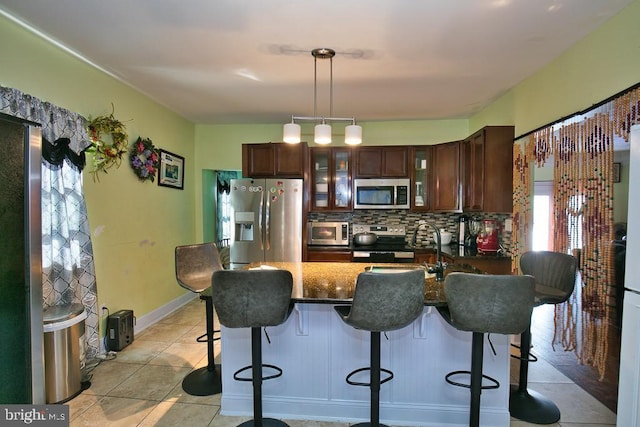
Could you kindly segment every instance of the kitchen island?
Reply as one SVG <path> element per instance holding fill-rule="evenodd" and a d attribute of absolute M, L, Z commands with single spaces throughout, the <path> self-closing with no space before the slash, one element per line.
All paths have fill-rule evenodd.
<path fill-rule="evenodd" d="M 320 420 L 353 423 L 369 419 L 369 387 L 350 386 L 345 381 L 346 375 L 354 369 L 369 366 L 369 333 L 346 326 L 333 309 L 334 305 L 351 303 L 357 275 L 369 265 L 353 263 L 268 263 L 254 264 L 249 268 L 279 268 L 291 271 L 294 281 L 292 296 L 295 306 L 289 319 L 281 326 L 267 328 L 271 344 L 263 337 L 263 362 L 280 366 L 284 372 L 280 378 L 263 382 L 263 404 L 265 416 L 284 419 Z M 419 425 L 423 426 L 468 425 L 469 389 L 451 386 L 443 379 L 449 371 L 470 369 L 471 333 L 461 332 L 450 326 L 438 312 L 437 308 L 447 308 L 441 281 L 437 283 L 433 277 L 425 277 L 425 306 L 421 315 L 409 326 L 386 334 L 389 338 L 382 340 L 381 358 L 382 366 L 394 372 L 394 379 L 382 386 L 380 397 L 381 422 L 392 425 Z M 248 416 L 252 414 L 252 383 L 233 381 L 233 372 L 251 363 L 250 329 L 234 329 L 222 327 L 222 341 L 223 391 L 221 401 L 221 414 Z M 507 335 L 491 335 L 497 355 L 492 354 L 490 346 L 485 346 L 484 373 L 497 379 L 501 385 L 499 389 L 485 391 L 482 395 L 482 426 L 503 426 L 509 424 L 509 343 Z M 453 266 L 445 272 L 457 271 L 478 272 L 471 267 Z M 366 371 L 358 380 L 369 381 Z M 404 263 L 403 267 L 420 267 Z"/>

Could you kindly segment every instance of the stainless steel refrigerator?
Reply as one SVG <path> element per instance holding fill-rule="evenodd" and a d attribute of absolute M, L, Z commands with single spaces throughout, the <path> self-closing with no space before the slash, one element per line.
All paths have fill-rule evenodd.
<path fill-rule="evenodd" d="M 3 349 L 0 353 L 0 404 L 45 404 L 43 340 L 43 320 L 41 248 L 41 128 L 36 124 L 0 114 L 0 333 L 0 339 Z"/>
<path fill-rule="evenodd" d="M 302 219 L 303 181 L 299 179 L 245 179 L 232 179 L 230 187 L 232 232 L 230 248 L 230 268 L 235 269 L 242 268 L 253 262 L 267 261 L 294 262 L 302 260 Z"/>

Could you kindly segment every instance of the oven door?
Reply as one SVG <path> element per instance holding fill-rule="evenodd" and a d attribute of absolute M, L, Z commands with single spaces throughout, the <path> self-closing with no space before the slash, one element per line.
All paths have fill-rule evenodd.
<path fill-rule="evenodd" d="M 370 251 L 353 251 L 353 262 L 380 263 L 414 263 L 414 253 L 401 251 L 400 252 L 386 251 L 377 251 L 374 250 Z"/>

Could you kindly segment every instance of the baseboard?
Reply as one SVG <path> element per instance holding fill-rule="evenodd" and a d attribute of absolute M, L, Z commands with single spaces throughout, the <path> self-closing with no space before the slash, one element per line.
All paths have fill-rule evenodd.
<path fill-rule="evenodd" d="M 271 418 L 293 420 L 304 420 L 347 423 L 352 424 L 366 422 L 370 416 L 369 401 L 363 401 L 332 399 L 297 398 L 271 398 L 263 395 L 263 416 Z M 468 405 L 446 404 L 428 404 L 412 403 L 408 404 L 380 402 L 380 422 L 389 425 L 395 425 L 429 427 L 439 427 L 443 426 L 458 427 L 468 426 L 469 414 Z M 252 398 L 250 394 L 243 395 L 227 394 L 223 393 L 221 399 L 221 414 L 225 416 L 248 417 L 252 415 Z M 482 426 L 508 426 L 510 421 L 510 415 L 507 408 L 483 407 L 481 411 Z"/>
<path fill-rule="evenodd" d="M 194 299 L 198 297 L 198 293 L 187 292 L 186 293 L 164 305 L 142 316 L 136 318 L 134 328 L 134 333 L 136 336 L 145 329 L 151 326 L 180 308 Z"/>

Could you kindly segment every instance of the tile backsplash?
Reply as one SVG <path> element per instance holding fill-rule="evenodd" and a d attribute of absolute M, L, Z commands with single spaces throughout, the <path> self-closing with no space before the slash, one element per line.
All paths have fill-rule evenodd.
<path fill-rule="evenodd" d="M 460 213 L 443 213 L 415 212 L 404 210 L 356 210 L 352 212 L 309 212 L 308 221 L 347 221 L 353 224 L 400 224 L 405 226 L 407 231 L 407 243 L 411 238 L 420 220 L 435 224 L 440 229 L 445 229 L 453 234 L 452 242 L 456 242 L 458 238 L 458 224 Z M 479 213 L 471 216 L 478 219 L 492 219 L 500 221 L 504 228 L 505 220 L 513 218 L 511 214 Z M 423 227 L 417 235 L 418 242 L 424 245 L 433 244 L 432 229 Z M 506 253 L 510 255 L 511 239 L 512 233 L 503 229 L 499 240 Z"/>

